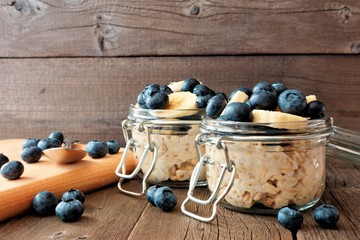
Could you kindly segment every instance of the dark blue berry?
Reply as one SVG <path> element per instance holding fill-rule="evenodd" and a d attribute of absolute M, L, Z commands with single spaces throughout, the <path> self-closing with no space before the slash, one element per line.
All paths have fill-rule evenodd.
<path fill-rule="evenodd" d="M 309 102 L 304 110 L 302 115 L 305 117 L 309 117 L 311 119 L 317 119 L 326 116 L 326 112 L 325 105 L 321 102 L 317 100 Z"/>
<path fill-rule="evenodd" d="M 167 105 L 168 107 L 169 102 L 169 98 L 167 94 L 159 91 L 146 98 L 146 105 L 148 109 L 162 109 L 166 108 Z"/>
<path fill-rule="evenodd" d="M 259 92 L 254 92 L 250 98 L 249 101 L 252 107 L 252 108 L 257 109 L 270 110 L 272 111 L 276 109 L 277 107 L 277 97 L 274 93 L 267 91 L 257 91 Z"/>
<path fill-rule="evenodd" d="M 55 131 L 51 133 L 48 137 L 49 138 L 54 138 L 58 140 L 59 140 L 60 143 L 63 143 L 64 139 L 64 137 L 63 133 L 58 131 Z"/>
<path fill-rule="evenodd" d="M 337 209 L 332 205 L 328 204 L 324 204 L 322 205 L 321 205 L 314 210 L 313 217 L 316 222 L 323 228 L 334 228 L 336 225 L 339 219 L 339 213 Z"/>
<path fill-rule="evenodd" d="M 9 162 L 9 158 L 5 155 L 1 153 L 0 154 L 0 168 L 5 164 L 8 162 Z"/>
<path fill-rule="evenodd" d="M 56 216 L 60 218 L 62 221 L 67 222 L 73 222 L 78 220 L 82 215 L 84 211 L 84 205 L 79 200 L 75 199 L 67 199 L 69 200 L 62 201 L 56 206 L 55 210 Z"/>
<path fill-rule="evenodd" d="M 85 201 L 85 197 L 84 193 L 77 189 L 70 189 L 69 191 L 65 192 L 62 196 L 61 200 L 64 201 L 66 201 L 70 199 L 76 199 L 80 201 L 82 203 L 86 202 Z"/>
<path fill-rule="evenodd" d="M 174 92 L 166 85 L 164 85 L 160 87 L 160 91 L 168 95 Z"/>
<path fill-rule="evenodd" d="M 242 87 L 235 89 L 229 96 L 230 101 L 234 95 L 238 92 L 241 91 L 239 92 L 243 92 L 248 95 L 249 98 L 252 94 L 252 90 L 246 87 Z"/>
<path fill-rule="evenodd" d="M 38 146 L 37 145 L 41 139 L 35 138 L 27 138 L 29 139 L 25 139 L 22 145 L 23 149 L 26 148 L 34 146 Z"/>
<path fill-rule="evenodd" d="M 208 102 L 211 97 L 212 99 L 212 95 L 207 95 L 205 96 L 201 96 L 197 97 L 196 104 L 198 108 L 206 108 Z"/>
<path fill-rule="evenodd" d="M 227 102 L 229 101 L 227 95 L 223 92 L 218 92 L 214 95 L 219 95 L 223 97 Z"/>
<path fill-rule="evenodd" d="M 194 87 L 193 92 L 196 96 L 202 96 L 211 95 L 211 96 L 215 95 L 215 92 L 209 88 L 205 85 L 201 84 L 199 84 Z"/>
<path fill-rule="evenodd" d="M 276 91 L 272 86 L 272 85 L 266 82 L 260 82 L 254 86 L 252 90 L 253 95 L 255 93 L 256 93 L 264 91 L 270 92 L 276 95 Z"/>
<path fill-rule="evenodd" d="M 235 121 L 248 122 L 252 121 L 253 116 L 252 114 L 252 110 L 247 104 L 239 102 L 232 102 L 227 105 L 224 110 L 224 115 L 226 120 Z"/>
<path fill-rule="evenodd" d="M 146 192 L 146 198 L 148 202 L 154 206 L 155 206 L 154 197 L 154 195 L 156 191 L 159 187 L 160 186 L 154 185 L 153 185 L 149 187 Z"/>
<path fill-rule="evenodd" d="M 146 109 L 148 108 L 146 104 L 146 102 L 147 98 L 160 91 L 160 86 L 157 84 L 148 84 L 138 96 L 137 98 L 137 102 L 140 106 L 142 108 Z"/>
<path fill-rule="evenodd" d="M 39 147 L 42 151 L 47 149 L 60 147 L 61 145 L 60 141 L 58 139 L 52 138 L 44 138 L 46 139 L 42 139 L 38 142 L 37 147 Z"/>
<path fill-rule="evenodd" d="M 302 92 L 298 90 L 296 90 L 288 89 L 281 93 L 278 98 L 278 105 L 281 111 L 287 113 L 297 115 L 302 115 L 303 112 L 306 107 L 307 103 L 306 98 Z"/>
<path fill-rule="evenodd" d="M 196 79 L 191 77 L 185 80 L 184 81 L 181 88 L 181 91 L 186 91 L 193 92 L 194 89 L 196 85 L 197 85 L 201 83 Z"/>
<path fill-rule="evenodd" d="M 154 194 L 154 202 L 156 206 L 162 210 L 162 211 L 167 212 L 171 211 L 176 205 L 177 204 L 177 200 L 176 196 L 170 187 L 164 186 L 157 189 L 156 190 Z"/>
<path fill-rule="evenodd" d="M 223 110 L 226 106 L 227 105 L 227 101 L 226 100 L 222 94 L 218 94 L 210 98 L 207 104 L 205 113 L 207 117 L 215 118 L 219 117 Z"/>
<path fill-rule="evenodd" d="M 283 83 L 279 82 L 275 83 L 273 83 L 272 86 L 275 90 L 276 91 L 276 95 L 279 96 L 283 91 L 287 90 L 287 88 Z"/>
<path fill-rule="evenodd" d="M 23 149 L 22 154 L 21 152 L 21 157 L 25 162 L 29 163 L 33 163 L 38 162 L 42 155 L 42 151 L 39 147 L 35 146 L 34 147 L 30 147 Z"/>
<path fill-rule="evenodd" d="M 109 150 L 109 154 L 115 154 L 119 152 L 121 145 L 120 147 L 120 143 L 115 140 L 111 140 L 106 143 L 108 146 Z"/>
<path fill-rule="evenodd" d="M 289 208 L 290 207 L 285 207 L 281 209 L 280 209 L 277 215 L 278 222 L 284 227 L 289 230 L 293 232 L 295 232 L 299 229 L 300 229 L 303 222 L 303 216 L 301 212 L 295 209 Z"/>
<path fill-rule="evenodd" d="M 105 156 L 109 151 L 109 149 L 106 143 L 101 141 L 95 140 L 90 140 L 86 146 L 86 150 L 89 156 L 93 158 L 101 158 Z"/>
<path fill-rule="evenodd" d="M 7 179 L 10 180 L 15 180 L 20 178 L 24 171 L 24 166 L 20 161 L 16 161 L 10 161 L 6 163 L 2 166 L 0 171 L 2 176 Z"/>
<path fill-rule="evenodd" d="M 55 209 L 58 203 L 58 200 L 54 194 L 48 191 L 41 191 L 34 197 L 33 202 L 33 207 L 37 214 L 38 214 L 41 216 L 49 216 L 54 214 L 55 213 Z"/>
<path fill-rule="evenodd" d="M 142 91 L 137 97 L 137 102 L 141 108 L 146 109 L 147 109 L 146 103 L 144 98 L 142 97 L 144 96 Z"/>

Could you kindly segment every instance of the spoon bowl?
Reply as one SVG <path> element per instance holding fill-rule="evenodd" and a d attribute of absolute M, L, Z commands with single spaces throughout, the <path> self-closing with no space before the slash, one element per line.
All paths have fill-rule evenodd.
<path fill-rule="evenodd" d="M 44 150 L 43 153 L 47 158 L 55 162 L 62 164 L 74 163 L 79 161 L 84 158 L 87 154 L 87 152 L 81 149 L 77 148 L 72 148 L 60 147 L 58 148 L 52 148 Z"/>

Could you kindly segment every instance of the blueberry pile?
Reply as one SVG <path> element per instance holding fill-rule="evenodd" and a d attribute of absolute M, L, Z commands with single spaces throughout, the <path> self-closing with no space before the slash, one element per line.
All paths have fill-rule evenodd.
<path fill-rule="evenodd" d="M 88 142 L 85 149 L 90 157 L 95 158 L 101 158 L 107 155 L 108 154 L 115 154 L 119 152 L 120 148 L 120 144 L 115 140 L 110 140 L 106 142 L 97 140 L 92 140 Z"/>
<path fill-rule="evenodd" d="M 177 203 L 177 199 L 176 196 L 171 188 L 167 186 L 161 186 L 153 185 L 148 188 L 146 192 L 146 198 L 148 202 L 154 206 L 158 207 L 160 209 L 165 212 L 169 212 L 175 207 Z"/>
<path fill-rule="evenodd" d="M 63 194 L 60 203 L 56 196 L 52 192 L 46 191 L 41 191 L 34 197 L 33 202 L 33 208 L 39 216 L 50 216 L 56 214 L 59 218 L 65 222 L 70 222 L 77 221 L 82 215 L 84 211 L 84 205 L 85 197 L 83 193 L 79 190 L 75 189 L 71 189 Z"/>
<path fill-rule="evenodd" d="M 291 231 L 294 238 L 296 239 L 296 232 L 300 229 L 303 222 L 303 217 L 301 212 L 294 208 L 289 207 L 285 207 L 280 209 L 277 216 L 278 222 L 285 228 Z M 313 218 L 317 224 L 318 223 L 320 227 L 327 229 L 328 228 L 335 228 L 337 223 L 339 219 L 339 213 L 337 209 L 333 205 L 327 204 L 322 204 L 315 209 L 313 213 Z"/>

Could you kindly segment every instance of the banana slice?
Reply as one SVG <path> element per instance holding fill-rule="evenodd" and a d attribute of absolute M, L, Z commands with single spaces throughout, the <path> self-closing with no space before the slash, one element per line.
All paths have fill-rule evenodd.
<path fill-rule="evenodd" d="M 168 83 L 168 86 L 173 92 L 181 92 L 181 88 L 184 82 L 184 79 L 183 81 L 173 82 L 172 81 L 169 85 Z"/>
<path fill-rule="evenodd" d="M 309 103 L 318 99 L 316 97 L 315 95 L 309 95 L 305 97 L 307 98 L 306 99 L 307 103 Z"/>
<path fill-rule="evenodd" d="M 155 110 L 151 111 L 151 114 L 155 116 L 161 117 L 172 118 L 176 117 L 189 116 L 197 113 L 197 109 L 196 102 L 197 96 L 194 94 L 190 92 L 176 92 L 169 94 L 169 105 L 163 110 Z"/>
<path fill-rule="evenodd" d="M 246 93 L 239 91 L 231 98 L 231 99 L 227 104 L 227 105 L 233 102 L 239 102 L 244 103 L 247 99 L 248 101 L 248 95 Z M 226 108 L 226 106 L 221 114 L 222 115 L 223 115 Z"/>
<path fill-rule="evenodd" d="M 276 111 L 260 110 L 255 109 L 254 111 L 253 109 L 253 122 L 258 123 L 272 123 L 268 126 L 275 128 L 290 129 L 296 129 L 303 128 L 305 127 L 307 123 L 307 119 L 302 117 L 291 114 Z"/>

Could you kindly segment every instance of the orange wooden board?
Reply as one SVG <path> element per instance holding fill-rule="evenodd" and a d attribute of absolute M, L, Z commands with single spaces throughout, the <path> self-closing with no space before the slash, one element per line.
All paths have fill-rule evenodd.
<path fill-rule="evenodd" d="M 79 189 L 85 193 L 99 188 L 115 182 L 119 179 L 115 174 L 115 170 L 120 160 L 124 149 L 120 149 L 119 153 L 112 155 L 107 155 L 103 158 L 97 159 L 93 159 L 88 155 L 82 160 L 76 163 L 70 164 L 58 164 L 48 159 L 44 156 L 36 163 L 27 163 L 21 159 L 21 156 L 23 139 L 12 139 L 8 140 L 0 140 L 0 152 L 6 155 L 11 160 L 20 160 L 24 165 L 25 170 L 20 179 L 14 180 L 8 180 L 0 175 L 0 221 L 1 221 L 31 209 L 33 197 L 39 192 L 45 190 L 53 192 L 59 199 L 64 192 L 72 188 Z M 128 154 L 126 165 L 127 172 L 131 172 L 134 169 L 135 161 L 131 154 Z"/>

